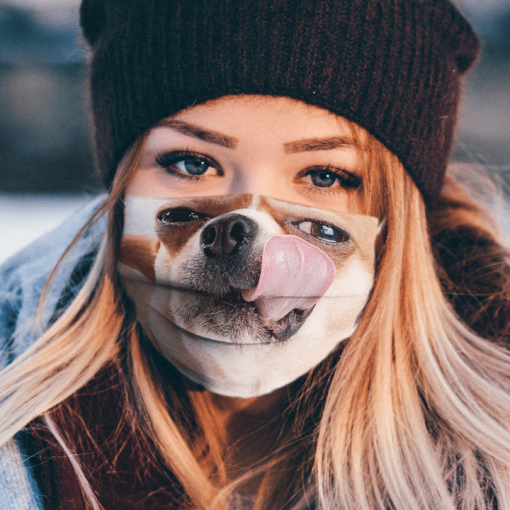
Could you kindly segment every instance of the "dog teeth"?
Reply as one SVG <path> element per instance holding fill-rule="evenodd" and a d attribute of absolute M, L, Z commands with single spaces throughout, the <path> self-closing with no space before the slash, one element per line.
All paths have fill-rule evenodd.
<path fill-rule="evenodd" d="M 311 313 L 314 307 L 314 306 L 306 310 L 299 310 L 297 309 L 293 310 L 281 319 L 276 321 L 262 321 L 263 326 L 270 331 L 273 336 L 279 341 L 283 341 L 286 340 L 296 333 L 306 319 Z"/>

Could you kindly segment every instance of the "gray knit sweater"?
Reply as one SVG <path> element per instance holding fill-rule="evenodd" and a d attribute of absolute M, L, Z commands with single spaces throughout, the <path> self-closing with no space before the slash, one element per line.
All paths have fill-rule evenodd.
<path fill-rule="evenodd" d="M 0 266 L 0 369 L 9 364 L 37 339 L 36 328 L 25 328 L 34 324 L 40 295 L 47 279 L 60 256 L 76 234 L 104 198 L 100 196 L 66 221 L 56 229 L 33 243 L 9 259 Z M 0 447 L 0 510 L 41 510 L 43 506 L 34 481 L 30 471 L 24 462 L 24 456 L 16 441 L 12 439 Z M 105 224 L 103 220 L 83 238 L 72 253 L 67 267 L 71 267 L 84 255 L 94 250 L 98 244 Z M 63 270 L 56 276 L 55 283 L 50 290 L 43 316 L 43 325 L 48 321 L 69 278 L 69 270 Z"/>

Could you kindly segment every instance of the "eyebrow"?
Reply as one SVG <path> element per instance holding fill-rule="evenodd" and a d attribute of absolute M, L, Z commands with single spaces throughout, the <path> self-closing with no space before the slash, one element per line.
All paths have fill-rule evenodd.
<path fill-rule="evenodd" d="M 198 126 L 182 121 L 174 119 L 163 119 L 155 125 L 158 127 L 168 127 L 185 135 L 189 136 L 230 149 L 235 149 L 239 143 L 239 139 L 211 130 L 207 130 Z M 339 136 L 334 136 L 325 138 L 312 138 L 289 142 L 283 144 L 284 152 L 288 154 L 313 151 L 330 150 L 341 148 L 358 148 L 357 144 L 351 139 Z"/>
<path fill-rule="evenodd" d="M 298 153 L 312 151 L 331 150 L 341 148 L 357 148 L 357 144 L 351 139 L 339 136 L 332 136 L 334 137 L 322 138 L 313 138 L 290 142 L 284 144 L 284 153 Z"/>
<path fill-rule="evenodd" d="M 168 127 L 183 134 L 214 144 L 231 149 L 235 149 L 238 144 L 238 139 L 222 134 L 218 132 L 204 129 L 189 123 L 174 119 L 164 119 L 155 126 L 158 127 Z"/>

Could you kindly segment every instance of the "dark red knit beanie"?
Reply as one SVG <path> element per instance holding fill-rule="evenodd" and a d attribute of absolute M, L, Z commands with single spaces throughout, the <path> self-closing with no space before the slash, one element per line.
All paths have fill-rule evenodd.
<path fill-rule="evenodd" d="M 479 42 L 470 25 L 447 0 L 82 0 L 80 25 L 93 51 L 90 80 L 98 166 L 106 184 L 110 185 L 121 157 L 134 141 L 161 119 L 193 105 L 231 94 L 258 94 L 289 97 L 329 110 L 361 125 L 398 156 L 428 202 L 432 202 L 439 193 L 451 147 L 462 75 L 471 66 L 479 51 Z"/>

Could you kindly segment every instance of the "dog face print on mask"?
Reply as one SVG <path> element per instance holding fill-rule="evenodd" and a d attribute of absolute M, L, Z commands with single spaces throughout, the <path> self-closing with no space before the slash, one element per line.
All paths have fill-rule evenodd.
<path fill-rule="evenodd" d="M 119 268 L 127 293 L 134 302 L 139 320 L 158 350 L 185 375 L 195 382 L 218 394 L 246 398 L 265 394 L 292 382 L 316 366 L 343 340 L 351 335 L 373 287 L 375 244 L 379 222 L 375 217 L 345 214 L 284 202 L 258 195 L 245 194 L 234 196 L 164 199 L 130 197 L 126 200 L 124 233 L 119 253 Z"/>

